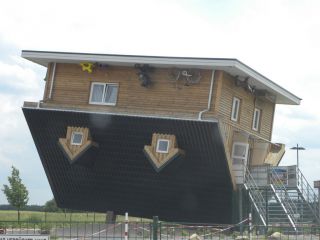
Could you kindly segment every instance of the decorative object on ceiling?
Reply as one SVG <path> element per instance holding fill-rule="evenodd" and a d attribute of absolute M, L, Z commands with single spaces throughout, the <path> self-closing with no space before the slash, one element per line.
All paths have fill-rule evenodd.
<path fill-rule="evenodd" d="M 135 64 L 135 68 L 138 69 L 138 73 L 137 74 L 141 83 L 141 86 L 146 87 L 147 87 L 151 84 L 151 80 L 149 75 L 152 71 L 153 73 L 154 68 L 149 66 L 148 64 L 142 64 L 144 65 L 139 64 Z"/>
<path fill-rule="evenodd" d="M 88 73 L 92 73 L 95 66 L 95 65 L 96 64 L 87 62 L 85 63 L 80 63 L 81 67 L 82 67 L 82 71 L 87 71 Z"/>
<path fill-rule="evenodd" d="M 156 171 L 157 172 L 159 172 L 172 161 L 183 155 L 184 155 L 184 151 L 180 149 L 177 147 L 177 143 L 175 135 L 165 134 L 154 133 L 152 136 L 152 141 L 151 145 L 145 145 L 143 150 L 146 156 Z"/>
<path fill-rule="evenodd" d="M 102 69 L 106 69 L 110 66 L 107 64 L 105 64 L 97 62 L 96 63 L 84 62 L 85 63 L 80 63 L 81 68 L 82 66 L 82 71 L 88 71 L 86 72 L 91 73 L 97 68 Z"/>
<path fill-rule="evenodd" d="M 256 90 L 256 87 L 255 86 L 250 84 L 249 81 L 250 77 L 247 77 L 242 80 L 240 80 L 240 78 L 237 74 L 235 77 L 236 80 L 235 81 L 236 86 L 241 87 L 242 87 L 246 90 L 252 93 L 253 95 Z"/>
<path fill-rule="evenodd" d="M 256 86 L 252 85 L 249 81 L 250 77 L 244 77 L 246 78 L 241 77 L 238 75 L 236 75 L 235 78 L 235 84 L 236 86 L 244 88 L 244 89 L 252 94 L 257 97 L 264 97 L 270 100 L 271 101 L 275 101 L 275 96 L 266 90 L 262 89 L 257 89 Z"/>
<path fill-rule="evenodd" d="M 89 129 L 88 128 L 67 126 L 66 138 L 59 138 L 58 143 L 66 157 L 69 159 L 70 164 L 77 164 L 89 167 L 94 164 L 95 156 L 99 145 L 96 142 L 92 141 Z"/>
<path fill-rule="evenodd" d="M 105 64 L 97 62 L 96 64 L 95 62 L 95 66 L 100 69 L 106 69 L 110 66 L 107 64 Z"/>
<path fill-rule="evenodd" d="M 185 86 L 188 86 L 199 83 L 201 79 L 201 74 L 200 70 L 196 69 L 181 69 L 173 68 L 170 73 L 171 79 L 175 81 L 176 85 L 177 88 L 178 86 L 178 81 L 181 80 L 183 81 Z"/>

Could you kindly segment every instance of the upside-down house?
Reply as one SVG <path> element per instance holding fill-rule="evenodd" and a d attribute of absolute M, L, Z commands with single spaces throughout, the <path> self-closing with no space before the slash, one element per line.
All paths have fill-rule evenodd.
<path fill-rule="evenodd" d="M 53 193 L 59 207 L 81 210 L 103 212 L 112 211 L 116 214 L 128 213 L 133 216 L 150 217 L 157 215 L 161 220 L 174 221 L 228 223 L 236 222 L 246 217 L 249 201 L 255 213 L 254 218 L 263 225 L 282 220 L 295 227 L 302 217 L 296 198 L 289 202 L 282 197 L 293 189 L 302 200 L 305 196 L 296 179 L 304 178 L 300 171 L 294 167 L 277 167 L 286 149 L 283 144 L 271 142 L 274 116 L 276 104 L 299 105 L 299 98 L 243 63 L 235 59 L 138 56 L 57 52 L 23 51 L 22 57 L 47 68 L 43 99 L 38 102 L 25 102 L 22 108 Z M 310 211 L 313 219 L 320 219 L 314 202 L 302 201 L 306 211 Z M 272 208 L 277 209 L 277 214 L 273 215 Z"/>

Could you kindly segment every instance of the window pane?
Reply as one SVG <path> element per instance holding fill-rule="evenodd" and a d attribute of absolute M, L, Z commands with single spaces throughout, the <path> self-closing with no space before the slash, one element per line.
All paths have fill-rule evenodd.
<path fill-rule="evenodd" d="M 257 129 L 258 123 L 258 111 L 255 111 L 255 115 L 254 128 Z"/>
<path fill-rule="evenodd" d="M 165 140 L 158 140 L 157 147 L 157 152 L 168 152 L 169 145 L 169 141 Z"/>
<path fill-rule="evenodd" d="M 80 145 L 82 142 L 82 133 L 77 133 L 73 132 L 72 135 L 72 139 L 71 143 L 75 145 Z"/>
<path fill-rule="evenodd" d="M 91 100 L 93 102 L 102 102 L 104 89 L 104 85 L 100 84 L 94 84 L 93 86 Z"/>
<path fill-rule="evenodd" d="M 105 103 L 111 103 L 115 104 L 117 99 L 117 96 L 118 86 L 114 85 L 107 85 L 106 89 L 105 98 Z"/>
<path fill-rule="evenodd" d="M 245 157 L 246 155 L 246 147 L 244 146 L 239 145 L 235 145 L 234 148 L 234 156 L 240 156 Z"/>
<path fill-rule="evenodd" d="M 239 116 L 240 100 L 234 97 L 232 103 L 232 109 L 231 116 L 231 120 L 236 121 L 238 121 Z"/>
<path fill-rule="evenodd" d="M 234 103 L 234 107 L 233 118 L 236 119 L 237 119 L 237 114 L 238 116 L 237 112 L 238 114 L 238 102 L 236 99 Z"/>
<path fill-rule="evenodd" d="M 260 111 L 259 109 L 255 109 L 254 114 L 253 124 L 253 128 L 254 130 L 258 130 L 259 126 L 260 116 Z"/>
<path fill-rule="evenodd" d="M 233 158 L 233 164 L 244 164 L 244 159 L 238 158 Z"/>

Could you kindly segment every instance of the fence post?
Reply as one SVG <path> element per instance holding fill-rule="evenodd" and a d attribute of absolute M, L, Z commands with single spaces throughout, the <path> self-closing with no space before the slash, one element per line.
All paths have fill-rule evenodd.
<path fill-rule="evenodd" d="M 129 221 L 128 217 L 128 213 L 126 211 L 125 216 L 125 240 L 128 240 L 128 221 Z"/>
<path fill-rule="evenodd" d="M 318 216 L 320 217 L 320 187 L 318 189 L 318 213 L 316 214 L 319 214 Z"/>
<path fill-rule="evenodd" d="M 249 213 L 249 239 L 251 240 L 252 238 L 252 215 L 253 214 Z"/>
<path fill-rule="evenodd" d="M 269 195 L 268 197 L 268 188 L 265 188 L 265 197 L 266 201 L 265 205 L 266 203 L 265 209 L 266 207 L 266 222 L 265 235 L 267 235 L 269 222 L 269 215 L 268 211 L 269 213 L 268 199 Z"/>
<path fill-rule="evenodd" d="M 243 189 L 241 185 L 239 187 L 239 219 L 241 223 L 240 224 L 240 233 L 243 234 L 243 225 L 242 221 L 243 217 Z"/>
<path fill-rule="evenodd" d="M 153 235 L 153 240 L 157 240 L 158 227 L 158 223 L 159 221 L 158 216 L 154 216 L 153 219 L 153 225 L 152 229 Z"/>

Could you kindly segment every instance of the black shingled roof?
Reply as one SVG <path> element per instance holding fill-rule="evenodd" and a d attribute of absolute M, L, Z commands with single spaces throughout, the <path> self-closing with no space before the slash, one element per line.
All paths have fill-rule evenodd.
<path fill-rule="evenodd" d="M 218 123 L 202 121 L 151 118 L 147 117 L 126 116 L 33 109 L 24 108 L 23 110 L 55 198 L 60 207 L 80 210 L 104 212 L 111 210 L 118 214 L 123 214 L 128 211 L 129 215 L 150 218 L 155 215 L 159 216 L 160 220 L 192 222 L 232 223 L 232 183 L 226 160 L 221 136 L 218 127 Z M 66 135 L 67 126 L 89 127 L 93 141 L 100 143 L 93 167 L 87 167 L 70 163 L 58 145 L 58 139 Z M 143 152 L 144 145 L 150 145 L 153 133 L 175 134 L 179 148 L 185 150 L 185 156 L 180 159 L 176 159 L 167 165 L 164 169 L 157 173 Z"/>

